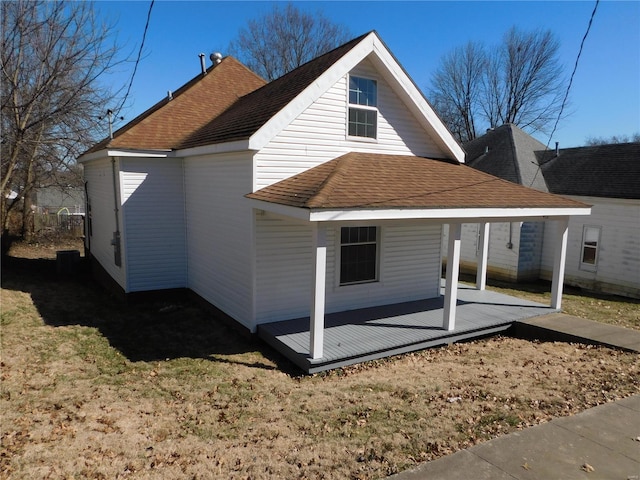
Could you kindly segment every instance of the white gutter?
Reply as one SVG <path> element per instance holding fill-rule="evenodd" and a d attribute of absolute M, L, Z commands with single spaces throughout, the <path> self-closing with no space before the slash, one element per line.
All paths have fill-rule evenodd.
<path fill-rule="evenodd" d="M 592 207 L 530 208 L 480 208 L 404 209 L 361 209 L 339 210 L 314 210 L 283 205 L 254 199 L 250 199 L 253 208 L 309 222 L 401 220 L 434 220 L 445 223 L 449 221 L 456 222 L 492 222 L 526 220 L 545 220 L 555 217 L 564 217 L 576 215 L 590 215 Z"/>

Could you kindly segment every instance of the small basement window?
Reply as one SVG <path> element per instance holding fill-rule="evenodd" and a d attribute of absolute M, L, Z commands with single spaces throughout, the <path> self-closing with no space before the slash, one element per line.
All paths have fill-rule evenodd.
<path fill-rule="evenodd" d="M 585 225 L 583 228 L 583 236 L 581 258 L 581 268 L 588 270 L 595 271 L 598 259 L 599 241 L 601 231 L 601 227 L 595 226 L 589 226 Z"/>
<path fill-rule="evenodd" d="M 378 245 L 378 229 L 374 226 L 368 226 L 364 227 L 341 227 L 341 234 L 340 257 L 340 285 L 345 285 L 377 281 Z"/>
<path fill-rule="evenodd" d="M 355 76 L 349 76 L 349 91 L 348 130 L 348 136 L 377 139 L 377 81 Z M 357 105 L 357 107 L 352 106 Z"/>

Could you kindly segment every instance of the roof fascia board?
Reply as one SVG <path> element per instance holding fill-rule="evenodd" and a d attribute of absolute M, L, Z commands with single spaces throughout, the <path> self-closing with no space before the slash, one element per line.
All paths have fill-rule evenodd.
<path fill-rule="evenodd" d="M 460 223 L 477 223 L 481 221 L 492 222 L 526 220 L 548 220 L 553 218 L 557 219 L 577 215 L 588 215 L 592 212 L 590 207 L 578 207 L 572 208 L 567 207 L 563 208 L 492 208 L 428 209 L 386 209 L 364 210 L 326 210 L 310 211 L 309 221 L 323 222 L 329 221 L 378 220 L 431 219 L 445 222 L 450 221 Z"/>
<path fill-rule="evenodd" d="M 382 73 L 389 72 L 385 77 L 395 91 L 422 125 L 431 135 L 439 146 L 460 163 L 465 163 L 465 152 L 455 139 L 412 80 L 380 39 L 376 37 L 374 42 L 373 61 L 378 61 Z"/>
<path fill-rule="evenodd" d="M 323 73 L 284 108 L 269 120 L 256 132 L 252 135 L 249 141 L 249 148 L 258 151 L 264 147 L 296 118 L 332 86 L 372 52 L 374 48 L 375 32 L 371 32 L 341 58 Z"/>
<path fill-rule="evenodd" d="M 310 210 L 305 208 L 300 208 L 279 204 L 264 201 L 255 199 L 249 199 L 251 205 L 254 209 L 261 210 L 281 216 L 293 218 L 299 220 L 310 221 Z"/>
<path fill-rule="evenodd" d="M 376 209 L 344 210 L 315 210 L 284 205 L 253 199 L 249 199 L 253 208 L 266 211 L 274 214 L 312 222 L 402 220 L 435 220 L 442 223 L 452 222 L 463 223 L 546 220 L 553 219 L 557 220 L 576 215 L 590 215 L 592 207 L 536 208 L 506 208 L 438 209 Z"/>
<path fill-rule="evenodd" d="M 249 140 L 244 139 L 235 141 L 207 145 L 178 150 L 177 154 L 182 157 L 222 153 L 227 153 L 250 150 Z"/>
<path fill-rule="evenodd" d="M 143 150 L 121 149 L 111 149 L 107 148 L 90 154 L 80 156 L 77 160 L 79 163 L 83 163 L 94 160 L 101 159 L 107 157 L 128 157 L 151 158 L 164 158 L 176 156 L 174 151 L 168 150 L 159 151 L 157 150 Z"/>

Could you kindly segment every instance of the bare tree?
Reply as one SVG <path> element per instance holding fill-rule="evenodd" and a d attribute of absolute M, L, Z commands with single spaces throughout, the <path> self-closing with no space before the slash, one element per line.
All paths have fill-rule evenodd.
<path fill-rule="evenodd" d="M 96 139 L 96 129 L 99 116 L 103 114 L 112 95 L 98 80 L 116 64 L 116 46 L 108 43 L 112 27 L 96 20 L 92 3 L 37 0 L 17 0 L 2 3 L 2 46 L 1 53 L 2 71 L 1 78 L 2 96 L 1 115 L 2 137 L 1 197 L 2 233 L 6 234 L 10 212 L 20 205 L 23 198 L 22 235 L 30 233 L 25 222 L 31 206 L 29 200 L 35 188 L 43 183 L 53 184 L 60 175 L 68 179 L 75 168 L 75 158 Z M 7 194 L 13 189 L 19 196 L 10 201 Z"/>
<path fill-rule="evenodd" d="M 236 56 L 252 70 L 269 81 L 273 80 L 347 41 L 350 35 L 346 27 L 333 23 L 320 12 L 313 14 L 303 12 L 290 3 L 283 8 L 275 5 L 272 11 L 256 19 L 249 20 L 247 27 L 241 29 L 236 39 L 229 44 L 229 52 Z"/>
<path fill-rule="evenodd" d="M 557 117 L 564 94 L 562 69 L 557 58 L 559 47 L 559 43 L 550 31 L 521 32 L 514 27 L 506 33 L 499 53 L 489 65 L 489 69 L 494 71 L 498 81 L 494 84 L 499 90 L 490 93 L 489 98 L 498 102 L 492 110 L 498 114 L 493 118 L 489 118 L 492 127 L 507 123 L 512 123 L 530 131 L 540 131 Z"/>
<path fill-rule="evenodd" d="M 440 67 L 433 73 L 431 102 L 439 113 L 454 135 L 462 141 L 467 141 L 476 137 L 476 123 L 480 111 L 479 104 L 483 75 L 486 70 L 487 56 L 482 45 L 470 42 L 465 46 L 456 48 L 442 58 Z"/>
<path fill-rule="evenodd" d="M 512 123 L 529 132 L 543 131 L 557 116 L 561 108 L 564 91 L 563 69 L 558 60 L 559 43 L 550 31 L 521 32 L 513 26 L 505 35 L 501 44 L 491 49 L 485 49 L 476 44 L 470 43 L 463 49 L 458 48 L 442 58 L 440 67 L 432 77 L 431 93 L 436 109 L 441 108 L 444 98 L 445 114 L 441 114 L 453 133 L 463 142 L 475 138 L 477 132 L 489 127 L 496 127 L 506 123 Z M 457 111 L 458 118 L 450 119 L 448 113 Z M 464 127 L 459 134 L 460 124 Z"/>
<path fill-rule="evenodd" d="M 591 136 L 586 139 L 585 144 L 587 146 L 594 146 L 611 144 L 632 143 L 640 143 L 640 132 L 629 135 L 614 135 L 610 137 L 597 137 Z"/>

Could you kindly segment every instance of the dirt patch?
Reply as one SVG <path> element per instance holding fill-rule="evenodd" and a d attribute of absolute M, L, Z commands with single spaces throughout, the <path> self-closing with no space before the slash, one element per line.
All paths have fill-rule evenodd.
<path fill-rule="evenodd" d="M 116 301 L 86 278 L 59 280 L 51 267 L 44 274 L 15 263 L 2 271 L 1 428 L 0 476 L 4 478 L 236 478 L 365 479 L 382 477 L 494 437 L 639 392 L 640 365 L 637 355 L 604 348 L 562 343 L 542 343 L 499 337 L 439 348 L 305 377 L 269 349 L 245 339 L 190 302 L 177 300 L 128 306 Z M 42 253 L 29 258 L 43 259 Z"/>

